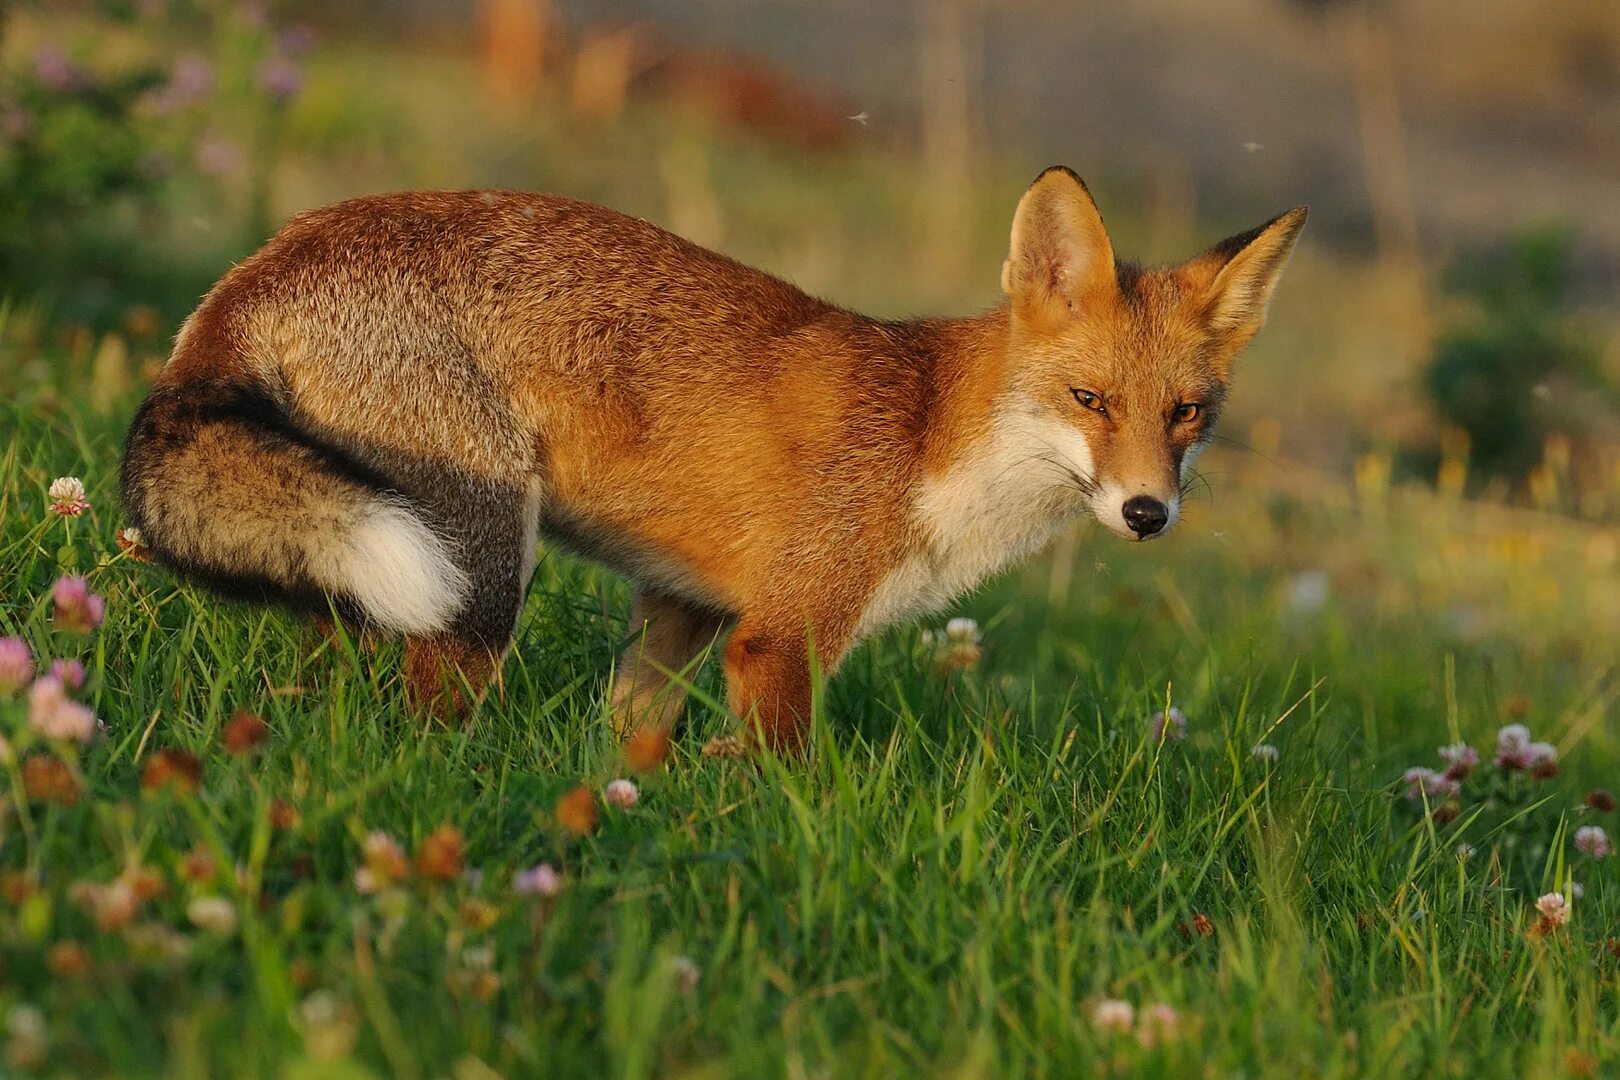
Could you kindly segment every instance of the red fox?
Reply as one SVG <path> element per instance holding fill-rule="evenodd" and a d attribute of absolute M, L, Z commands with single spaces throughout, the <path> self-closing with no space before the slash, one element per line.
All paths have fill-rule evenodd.
<path fill-rule="evenodd" d="M 1298 207 L 1172 268 L 1148 269 L 1116 259 L 1093 198 L 1075 173 L 1057 166 L 1042 173 L 1018 202 L 1001 279 L 1006 303 L 973 318 L 882 321 L 846 311 L 641 220 L 569 198 L 506 192 L 412 193 L 361 198 L 297 215 L 262 249 L 226 274 L 188 320 L 129 433 L 121 475 L 128 516 L 162 563 L 221 592 L 340 616 L 405 638 L 405 686 L 415 700 L 439 704 L 457 679 L 476 690 L 491 683 L 512 640 L 542 535 L 631 578 L 633 640 L 618 668 L 611 700 L 619 731 L 674 723 L 684 700 L 672 678 L 729 630 L 722 654 L 730 705 L 771 747 L 796 747 L 810 715 L 811 655 L 830 672 L 857 641 L 895 622 L 940 608 L 1086 511 L 1127 541 L 1159 537 L 1177 521 L 1183 480 L 1219 415 L 1235 356 L 1256 332 L 1307 214 Z"/>

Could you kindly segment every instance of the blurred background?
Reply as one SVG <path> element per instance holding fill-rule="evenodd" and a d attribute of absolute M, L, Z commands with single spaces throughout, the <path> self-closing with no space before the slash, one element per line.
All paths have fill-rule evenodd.
<path fill-rule="evenodd" d="M 1208 557 L 1225 574 L 1234 556 L 1270 575 L 1247 590 L 1312 609 L 1334 598 L 1370 614 L 1431 609 L 1444 632 L 1479 636 L 1514 609 L 1553 631 L 1620 630 L 1620 311 L 1620 6 L 1609 0 L 1222 0 L 335 0 L 268 4 L 244 0 L 10 0 L 0 15 L 0 392 L 36 411 L 86 409 L 119 420 L 164 356 L 169 335 L 211 282 L 300 208 L 385 189 L 496 186 L 564 192 L 644 216 L 834 300 L 879 315 L 966 313 L 992 305 L 1015 200 L 1042 166 L 1066 162 L 1090 181 L 1121 254 L 1175 261 L 1299 202 L 1312 204 L 1311 223 L 1264 332 L 1241 366 L 1223 448 L 1205 459 L 1208 498 L 1176 553 L 1106 553 L 1151 572 L 1158 559 Z M 1071 536 L 1038 572 L 1055 600 L 1101 565 Z"/>

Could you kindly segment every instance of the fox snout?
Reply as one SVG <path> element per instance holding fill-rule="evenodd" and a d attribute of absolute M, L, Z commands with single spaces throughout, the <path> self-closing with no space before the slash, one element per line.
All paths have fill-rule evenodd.
<path fill-rule="evenodd" d="M 1146 495 L 1137 495 L 1126 500 L 1121 508 L 1122 516 L 1128 527 L 1139 539 L 1146 539 L 1163 531 L 1169 522 L 1170 513 L 1168 505 L 1153 497 Z"/>
<path fill-rule="evenodd" d="M 1092 513 L 1104 526 L 1121 538 L 1135 542 L 1153 539 L 1166 534 L 1180 517 L 1180 491 L 1159 493 L 1144 490 L 1139 485 L 1128 488 L 1116 485 L 1105 485 L 1091 505 Z"/>

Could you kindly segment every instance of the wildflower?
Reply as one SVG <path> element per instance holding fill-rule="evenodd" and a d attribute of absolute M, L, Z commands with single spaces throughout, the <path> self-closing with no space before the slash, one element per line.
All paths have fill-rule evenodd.
<path fill-rule="evenodd" d="M 24 640 L 16 636 L 0 637 L 0 696 L 10 696 L 29 684 L 34 675 L 34 662 L 31 650 Z"/>
<path fill-rule="evenodd" d="M 453 825 L 445 824 L 437 828 L 425 838 L 419 846 L 416 856 L 416 868 L 423 877 L 433 880 L 452 881 L 460 877 L 462 870 L 462 835 Z"/>
<path fill-rule="evenodd" d="M 641 773 L 651 772 L 659 767 L 667 757 L 670 741 L 668 730 L 659 726 L 649 725 L 636 730 L 626 741 L 623 748 L 626 763 L 633 771 Z"/>
<path fill-rule="evenodd" d="M 268 817 L 273 830 L 284 832 L 297 828 L 301 822 L 301 815 L 299 811 L 293 804 L 281 799 L 275 799 L 270 804 Z"/>
<path fill-rule="evenodd" d="M 1478 752 L 1465 742 L 1439 748 L 1439 756 L 1448 765 L 1444 772 L 1447 777 L 1459 781 L 1467 777 L 1477 765 L 1479 760 Z"/>
<path fill-rule="evenodd" d="M 85 488 L 81 480 L 76 477 L 65 476 L 54 480 L 47 489 L 50 501 L 49 511 L 61 517 L 78 517 L 89 508 Z"/>
<path fill-rule="evenodd" d="M 948 668 L 960 670 L 972 669 L 982 657 L 982 635 L 976 621 L 966 617 L 956 617 L 947 622 L 940 645 L 940 662 Z"/>
<path fill-rule="evenodd" d="M 459 917 L 464 925 L 476 931 L 485 931 L 494 925 L 499 916 L 499 910 L 493 903 L 474 897 L 469 897 L 460 902 Z"/>
<path fill-rule="evenodd" d="M 214 68 L 206 59 L 195 54 L 186 54 L 179 58 L 172 69 L 169 82 L 162 94 L 162 104 L 167 109 L 186 108 L 209 96 L 215 84 Z"/>
<path fill-rule="evenodd" d="M 1529 745 L 1529 763 L 1527 767 L 1533 777 L 1544 780 L 1554 778 L 1558 773 L 1558 750 L 1553 744 L 1545 742 L 1535 742 Z"/>
<path fill-rule="evenodd" d="M 1610 853 L 1610 840 L 1605 830 L 1599 826 L 1585 826 L 1576 830 L 1573 842 L 1577 851 L 1600 860 L 1606 858 Z"/>
<path fill-rule="evenodd" d="M 48 674 L 36 680 L 28 694 L 29 709 L 28 716 L 30 725 L 46 738 L 65 741 L 88 742 L 96 732 L 96 718 L 89 708 L 70 699 L 61 679 Z"/>
<path fill-rule="evenodd" d="M 149 562 L 151 558 L 151 550 L 145 546 L 143 535 L 138 527 L 128 526 L 121 529 L 115 538 L 119 550 L 131 559 L 142 562 Z"/>
<path fill-rule="evenodd" d="M 227 936 L 235 930 L 237 915 L 234 905 L 226 898 L 216 895 L 202 895 L 191 900 L 186 909 L 187 918 L 195 925 L 202 929 L 220 936 Z"/>
<path fill-rule="evenodd" d="M 52 753 L 33 753 L 23 760 L 21 773 L 25 794 L 32 803 L 55 803 L 70 807 L 77 802 L 82 792 L 78 779 L 67 765 Z"/>
<path fill-rule="evenodd" d="M 181 749 L 167 748 L 159 751 L 150 758 L 143 770 L 141 787 L 148 792 L 155 792 L 171 786 L 178 794 L 192 795 L 199 789 L 202 771 L 202 762 L 196 755 Z"/>
<path fill-rule="evenodd" d="M 701 968 L 687 955 L 676 955 L 670 959 L 670 967 L 682 992 L 690 995 L 696 990 L 701 978 Z"/>
<path fill-rule="evenodd" d="M 1446 825 L 1456 820 L 1461 815 L 1461 807 L 1455 802 L 1446 802 L 1434 807 L 1431 811 L 1431 817 L 1436 825 Z"/>
<path fill-rule="evenodd" d="M 589 788 L 584 785 L 577 785 L 559 798 L 555 806 L 555 813 L 558 823 L 567 831 L 577 836 L 588 836 L 597 829 L 598 813 L 595 800 Z"/>
<path fill-rule="evenodd" d="M 1443 774 L 1422 766 L 1415 766 L 1408 769 L 1403 773 L 1402 782 L 1407 785 L 1406 798 L 1414 801 L 1426 796 L 1431 800 L 1438 800 L 1452 797 L 1460 791 L 1460 782 Z"/>
<path fill-rule="evenodd" d="M 102 597 L 90 592 L 85 578 L 76 576 L 62 576 L 53 586 L 54 622 L 58 629 L 68 632 L 88 634 L 101 625 L 105 615 L 105 603 Z"/>
<path fill-rule="evenodd" d="M 1149 723 L 1149 729 L 1152 740 L 1156 743 L 1168 741 L 1179 742 L 1186 738 L 1187 730 L 1187 720 L 1179 708 L 1172 707 L 1167 711 L 1161 711 L 1154 714 Z"/>
<path fill-rule="evenodd" d="M 98 929 L 105 931 L 122 929 L 135 917 L 140 898 L 130 883 L 121 878 L 109 883 L 77 882 L 69 889 L 69 899 L 93 917 Z"/>
<path fill-rule="evenodd" d="M 62 941 L 52 945 L 45 955 L 46 968 L 56 977 L 66 979 L 75 979 L 82 978 L 90 972 L 90 956 L 81 944 L 71 941 Z"/>
<path fill-rule="evenodd" d="M 1264 743 L 1255 745 L 1251 752 L 1253 758 L 1264 764 L 1274 764 L 1279 760 L 1280 752 L 1275 745 Z"/>
<path fill-rule="evenodd" d="M 35 75 L 46 88 L 59 93 L 63 93 L 83 89 L 89 81 L 84 74 L 70 59 L 61 46 L 48 42 L 38 47 L 34 59 Z"/>
<path fill-rule="evenodd" d="M 1535 906 L 1544 929 L 1550 929 L 1562 926 L 1567 922 L 1569 913 L 1568 904 L 1563 894 L 1558 892 L 1550 892 L 1538 898 Z"/>
<path fill-rule="evenodd" d="M 1214 936 L 1215 930 L 1213 922 L 1206 914 L 1199 912 L 1193 915 L 1191 922 L 1191 930 L 1199 937 L 1207 938 Z"/>
<path fill-rule="evenodd" d="M 560 891 L 562 883 L 561 875 L 548 863 L 541 863 L 531 868 L 517 873 L 513 880 L 513 891 L 520 895 L 547 898 L 555 897 Z"/>
<path fill-rule="evenodd" d="M 1584 885 L 1577 881 L 1571 879 L 1568 885 L 1569 893 L 1571 901 L 1579 901 L 1583 899 L 1585 894 Z"/>
<path fill-rule="evenodd" d="M 1459 860 L 1465 861 L 1471 858 L 1476 854 L 1476 848 L 1472 845 L 1465 842 L 1459 843 L 1455 849 L 1455 854 Z"/>
<path fill-rule="evenodd" d="M 199 884 L 205 884 L 213 879 L 217 871 L 216 861 L 212 853 L 205 847 L 199 844 L 191 849 L 181 860 L 179 866 L 180 876 L 187 881 Z"/>
<path fill-rule="evenodd" d="M 1510 724 L 1501 728 L 1498 733 L 1495 763 L 1498 767 L 1509 770 L 1521 770 L 1529 767 L 1531 762 L 1531 737 L 1528 728 L 1521 724 Z"/>
<path fill-rule="evenodd" d="M 223 734 L 223 742 L 227 751 L 234 755 L 242 755 L 252 752 L 265 742 L 269 735 L 269 727 L 260 717 L 247 710 L 238 710 L 226 724 Z"/>
<path fill-rule="evenodd" d="M 603 793 L 604 800 L 610 805 L 620 809 L 628 809 L 636 804 L 639 798 L 639 791 L 634 783 L 626 779 L 615 779 L 605 786 Z"/>
<path fill-rule="evenodd" d="M 1585 799 L 1585 805 L 1596 811 L 1603 812 L 1608 812 L 1616 809 L 1617 803 L 1614 795 L 1607 790 L 1602 788 L 1590 791 Z"/>
<path fill-rule="evenodd" d="M 87 673 L 81 662 L 75 659 L 57 659 L 52 661 L 48 670 L 50 676 L 59 680 L 69 692 L 73 692 L 82 689 L 87 679 Z"/>
<path fill-rule="evenodd" d="M 365 865 L 355 872 L 355 886 L 361 893 L 371 894 L 381 892 L 404 877 L 409 870 L 404 850 L 391 836 L 379 830 L 369 833 L 362 845 L 362 853 Z"/>
<path fill-rule="evenodd" d="M 1117 1034 L 1122 1034 L 1130 1031 L 1135 1024 L 1135 1009 L 1129 1002 L 1117 999 L 1105 999 L 1095 1003 L 1091 1010 L 1091 1020 L 1094 1026 L 1102 1031 Z"/>
<path fill-rule="evenodd" d="M 6 1026 L 8 1038 L 6 1049 L 6 1061 L 17 1070 L 33 1071 L 44 1063 L 47 1049 L 45 1016 L 42 1011 L 31 1005 L 21 1003 L 11 1006 L 6 1015 Z"/>
<path fill-rule="evenodd" d="M 1180 1019 L 1176 1010 L 1170 1005 L 1163 1003 L 1157 1003 L 1146 1008 L 1142 1011 L 1136 1033 L 1138 1041 L 1143 1047 L 1150 1048 L 1162 1041 L 1169 1041 L 1177 1035 Z"/>
<path fill-rule="evenodd" d="M 302 70 L 292 59 L 284 55 L 278 55 L 264 62 L 258 69 L 258 79 L 260 87 L 275 101 L 285 102 L 296 96 L 302 88 L 304 78 Z"/>

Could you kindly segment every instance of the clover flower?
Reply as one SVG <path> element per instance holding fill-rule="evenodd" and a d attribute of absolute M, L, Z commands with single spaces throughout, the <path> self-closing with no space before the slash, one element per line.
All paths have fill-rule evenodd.
<path fill-rule="evenodd" d="M 1180 1018 L 1178 1012 L 1170 1005 L 1160 1002 L 1147 1007 L 1142 1010 L 1136 1032 L 1138 1041 L 1144 1048 L 1151 1048 L 1161 1042 L 1169 1042 L 1179 1034 Z"/>
<path fill-rule="evenodd" d="M 1535 905 L 1539 918 L 1538 925 L 1544 930 L 1550 930 L 1565 925 L 1569 916 L 1569 906 L 1563 894 L 1559 892 L 1549 892 L 1538 898 Z"/>
<path fill-rule="evenodd" d="M 687 955 L 676 955 L 670 959 L 669 963 L 677 984 L 684 993 L 689 995 L 694 993 L 701 979 L 701 968 Z"/>
<path fill-rule="evenodd" d="M 1444 772 L 1447 777 L 1459 781 L 1467 777 L 1477 765 L 1479 761 L 1478 751 L 1466 743 L 1458 743 L 1438 748 L 1439 757 L 1448 765 Z"/>
<path fill-rule="evenodd" d="M 289 56 L 277 55 L 261 64 L 257 74 L 259 85 L 272 99 L 282 102 L 288 101 L 297 95 L 303 87 L 304 77 L 302 70 Z"/>
<path fill-rule="evenodd" d="M 24 640 L 16 636 L 0 637 L 0 696 L 10 696 L 29 684 L 32 680 L 35 672 L 32 652 Z"/>
<path fill-rule="evenodd" d="M 1127 1001 L 1116 999 L 1104 999 L 1092 1005 L 1091 1016 L 1092 1024 L 1101 1031 L 1116 1034 L 1128 1033 L 1135 1025 L 1135 1008 Z"/>
<path fill-rule="evenodd" d="M 364 865 L 355 872 L 355 886 L 361 893 L 370 894 L 381 892 L 408 874 L 408 861 L 403 848 L 386 832 L 377 830 L 370 832 L 362 844 L 362 854 Z"/>
<path fill-rule="evenodd" d="M 604 800 L 610 805 L 620 809 L 628 809 L 636 804 L 639 798 L 639 790 L 633 782 L 627 779 L 615 779 L 606 785 L 603 791 Z"/>
<path fill-rule="evenodd" d="M 562 886 L 562 877 L 549 863 L 541 863 L 531 868 L 519 872 L 514 876 L 512 888 L 517 895 L 545 898 L 555 897 L 560 891 Z"/>
<path fill-rule="evenodd" d="M 1521 724 L 1510 724 L 1501 728 L 1498 733 L 1495 763 L 1498 767 L 1512 771 L 1529 768 L 1531 761 L 1531 736 L 1528 728 Z"/>
<path fill-rule="evenodd" d="M 76 477 L 64 476 L 54 480 L 48 488 L 49 508 L 50 512 L 63 517 L 78 517 L 89 508 L 85 488 L 81 480 Z"/>
<path fill-rule="evenodd" d="M 1155 713 L 1149 722 L 1149 733 L 1153 742 L 1179 742 L 1185 740 L 1187 733 L 1187 720 L 1179 708 L 1172 707 L 1166 711 L 1160 711 Z"/>
<path fill-rule="evenodd" d="M 48 670 L 49 676 L 60 680 L 69 691 L 76 692 L 84 687 L 87 677 L 87 673 L 81 662 L 75 659 L 57 659 L 52 661 Z"/>
<path fill-rule="evenodd" d="M 1281 753 L 1275 745 L 1265 743 L 1256 745 L 1250 753 L 1254 759 L 1264 764 L 1275 764 L 1279 759 Z"/>
<path fill-rule="evenodd" d="M 68 575 L 59 578 L 53 588 L 54 615 L 53 620 L 58 629 L 68 632 L 86 634 L 90 633 L 100 626 L 105 616 L 105 602 L 102 597 L 91 592 L 85 579 L 81 577 Z"/>
<path fill-rule="evenodd" d="M 1602 827 L 1593 825 L 1579 828 L 1574 835 L 1573 844 L 1577 851 L 1599 860 L 1606 858 L 1610 853 L 1610 838 Z"/>
<path fill-rule="evenodd" d="M 1532 742 L 1528 748 L 1529 760 L 1527 767 L 1533 777 L 1544 780 L 1554 778 L 1558 773 L 1558 750 L 1553 744 L 1545 742 Z"/>
<path fill-rule="evenodd" d="M 96 716 L 89 708 L 69 698 L 64 682 L 55 676 L 47 675 L 35 681 L 28 693 L 28 720 L 30 725 L 48 739 L 86 743 L 95 735 L 97 728 Z"/>
<path fill-rule="evenodd" d="M 215 895 L 202 895 L 191 900 L 186 909 L 187 918 L 195 925 L 202 929 L 220 936 L 227 936 L 234 931 L 237 921 L 237 913 L 234 905 L 226 898 Z"/>
<path fill-rule="evenodd" d="M 1434 770 L 1419 765 L 1407 769 L 1403 774 L 1401 781 L 1407 785 L 1406 798 L 1415 801 L 1426 796 L 1432 801 L 1452 797 L 1460 791 L 1460 782 Z"/>
<path fill-rule="evenodd" d="M 128 526 L 121 529 L 115 539 L 119 550 L 133 560 L 148 563 L 151 559 L 151 552 L 144 542 L 144 538 L 139 528 L 132 526 Z"/>

